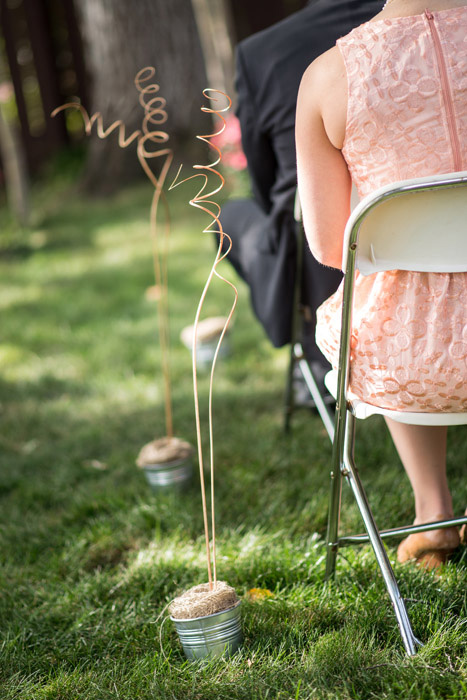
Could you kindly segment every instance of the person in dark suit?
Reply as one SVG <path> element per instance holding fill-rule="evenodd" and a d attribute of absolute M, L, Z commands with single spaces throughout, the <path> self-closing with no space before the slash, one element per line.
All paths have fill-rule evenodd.
<path fill-rule="evenodd" d="M 240 122 L 243 147 L 247 160 L 253 195 L 252 200 L 232 200 L 224 205 L 221 220 L 224 229 L 232 239 L 232 249 L 227 258 L 249 286 L 253 309 L 274 346 L 279 347 L 291 341 L 291 328 L 296 261 L 296 237 L 293 211 L 297 177 L 294 134 L 296 100 L 301 77 L 307 67 L 317 56 L 333 46 L 337 38 L 346 34 L 354 27 L 369 19 L 381 9 L 381 0 L 313 0 L 304 8 L 269 28 L 247 38 L 238 45 L 236 55 L 237 116 Z M 315 344 L 315 312 L 318 306 L 336 290 L 341 278 L 341 272 L 319 265 L 305 245 L 305 254 L 301 298 L 305 312 L 302 337 L 305 354 L 316 374 L 323 375 L 329 365 Z"/>

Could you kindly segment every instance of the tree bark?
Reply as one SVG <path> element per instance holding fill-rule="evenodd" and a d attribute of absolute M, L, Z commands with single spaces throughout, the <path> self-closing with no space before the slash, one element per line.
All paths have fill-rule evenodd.
<path fill-rule="evenodd" d="M 156 70 L 155 80 L 160 86 L 159 95 L 167 100 L 168 121 L 161 128 L 167 131 L 170 137 L 169 146 L 177 150 L 176 159 L 189 164 L 196 150 L 196 134 L 208 133 L 211 124 L 208 116 L 201 113 L 200 108 L 205 101 L 202 94 L 206 81 L 202 52 L 190 0 L 139 0 L 132 2 L 125 0 L 81 0 L 77 3 L 84 44 L 86 65 L 90 81 L 91 105 L 85 105 L 90 115 L 97 111 L 102 114 L 104 129 L 119 118 L 126 124 L 126 135 L 141 127 L 143 113 L 134 84 L 135 74 L 145 66 L 154 66 Z M 136 156 L 135 143 L 125 149 L 118 148 L 116 132 L 102 140 L 97 139 L 94 126 L 89 146 L 89 151 L 84 180 L 85 190 L 95 194 L 105 194 L 132 180 L 142 172 Z"/>
<path fill-rule="evenodd" d="M 2 159 L 8 203 L 12 213 L 20 225 L 27 226 L 29 222 L 30 211 L 29 202 L 29 180 L 25 154 L 23 146 L 14 126 L 9 120 L 3 105 L 13 93 L 13 87 L 8 81 L 2 81 L 0 85 L 0 151 Z M 7 69 L 0 51 L 0 81 L 7 73 Z"/>
<path fill-rule="evenodd" d="M 0 101 L 0 148 L 4 170 L 6 190 L 9 206 L 13 215 L 21 226 L 27 226 L 29 221 L 29 188 L 26 163 L 20 140 L 18 139 L 13 126 L 9 122 L 3 111 L 2 106 Z"/>
<path fill-rule="evenodd" d="M 234 76 L 234 49 L 233 22 L 231 14 L 231 9 L 226 0 L 192 0 L 192 3 L 202 47 L 207 76 L 209 81 L 209 87 L 226 92 L 235 103 Z"/>

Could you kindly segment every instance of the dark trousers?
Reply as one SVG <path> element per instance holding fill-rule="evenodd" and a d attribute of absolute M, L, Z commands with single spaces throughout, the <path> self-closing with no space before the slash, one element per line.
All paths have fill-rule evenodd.
<path fill-rule="evenodd" d="M 253 200 L 231 200 L 224 205 L 221 216 L 222 227 L 232 240 L 232 248 L 227 258 L 240 276 L 249 286 L 252 305 L 255 313 L 274 345 L 278 347 L 291 341 L 293 304 L 297 262 L 297 246 L 296 223 L 291 212 L 281 213 L 281 218 L 265 214 Z M 301 304 L 304 309 L 301 340 L 308 360 L 328 368 L 328 363 L 317 347 L 315 341 L 316 311 L 319 305 L 336 290 L 342 278 L 341 271 L 325 267 L 315 260 L 304 240 Z"/>

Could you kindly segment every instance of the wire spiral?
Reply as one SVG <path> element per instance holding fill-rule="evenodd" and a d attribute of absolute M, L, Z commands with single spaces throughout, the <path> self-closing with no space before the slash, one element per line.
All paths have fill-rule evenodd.
<path fill-rule="evenodd" d="M 168 273 L 167 264 L 170 227 L 170 218 L 168 206 L 163 190 L 169 169 L 173 160 L 173 150 L 167 147 L 163 148 L 169 139 L 168 133 L 158 128 L 167 121 L 166 100 L 158 94 L 160 86 L 153 81 L 156 71 L 154 67 L 149 66 L 142 69 L 136 74 L 134 82 L 139 95 L 139 102 L 144 111 L 141 129 L 134 130 L 130 135 L 126 137 L 126 124 L 121 120 L 116 120 L 105 129 L 102 114 L 96 111 L 91 117 L 81 103 L 72 102 L 59 106 L 51 114 L 52 118 L 64 110 L 73 109 L 79 111 L 82 116 L 86 135 L 91 135 L 94 125 L 97 137 L 104 140 L 116 131 L 118 135 L 118 144 L 120 148 L 126 148 L 135 141 L 137 145 L 137 156 L 142 168 L 154 188 L 150 212 L 150 230 L 153 243 L 153 260 L 155 279 L 161 293 L 158 302 L 158 321 L 164 381 L 166 434 L 169 438 L 173 438 L 173 425 L 170 368 L 169 356 L 170 352 L 168 310 Z M 163 202 L 164 214 L 163 220 L 164 228 L 162 246 L 159 241 L 157 219 L 159 201 Z M 158 173 L 151 167 L 150 160 L 163 159 Z"/>
<path fill-rule="evenodd" d="M 211 217 L 210 223 L 203 229 L 203 233 L 212 233 L 220 235 L 217 253 L 200 298 L 196 313 L 193 331 L 192 358 L 194 397 L 198 452 L 207 560 L 208 577 L 210 590 L 217 583 L 215 516 L 213 426 L 212 410 L 214 373 L 220 348 L 237 303 L 238 295 L 236 287 L 218 272 L 217 267 L 230 251 L 232 246 L 232 240 L 224 231 L 219 218 L 221 210 L 220 205 L 212 198 L 222 190 L 225 180 L 221 173 L 216 169 L 222 159 L 221 149 L 211 141 L 226 129 L 226 121 L 223 114 L 231 108 L 231 98 L 222 91 L 208 88 L 202 91 L 205 98 L 214 103 L 223 98 L 227 101 L 227 105 L 221 108 L 201 106 L 201 111 L 219 118 L 222 122 L 219 130 L 211 134 L 197 135 L 197 139 L 204 142 L 217 153 L 217 158 L 207 165 L 195 164 L 192 169 L 200 171 L 182 180 L 179 177 L 183 166 L 180 167 L 174 180 L 170 186 L 169 190 L 196 178 L 202 178 L 201 186 L 197 193 L 190 201 L 190 205 L 203 211 Z M 234 291 L 234 300 L 220 336 L 214 355 L 210 374 L 208 420 L 211 499 L 211 523 L 212 553 L 210 544 L 204 476 L 204 463 L 202 445 L 196 360 L 197 332 L 204 301 L 214 275 L 227 284 Z M 210 176 L 214 176 L 218 183 L 213 188 L 209 187 Z M 226 251 L 222 252 L 226 241 Z"/>

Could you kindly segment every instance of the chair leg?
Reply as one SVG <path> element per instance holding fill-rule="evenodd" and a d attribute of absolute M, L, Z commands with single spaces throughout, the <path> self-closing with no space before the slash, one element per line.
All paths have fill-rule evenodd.
<path fill-rule="evenodd" d="M 346 403 L 336 404 L 335 424 L 333 428 L 331 439 L 333 443 L 332 459 L 331 482 L 329 501 L 328 520 L 326 540 L 326 562 L 325 579 L 328 580 L 335 576 L 336 563 L 338 551 L 338 541 L 341 501 L 342 485 L 343 451 L 347 414 Z"/>
<path fill-rule="evenodd" d="M 338 536 L 340 515 L 342 484 L 342 475 L 339 467 L 331 472 L 331 481 L 326 542 L 326 562 L 325 579 L 328 580 L 335 577 L 336 562 L 338 551 Z"/>
<path fill-rule="evenodd" d="M 379 566 L 396 615 L 405 649 L 409 657 L 416 654 L 416 645 L 422 644 L 414 636 L 404 601 L 401 595 L 390 563 L 379 533 L 354 461 L 353 453 L 355 426 L 355 418 L 349 413 L 345 429 L 344 454 L 344 472 L 352 489 Z"/>
<path fill-rule="evenodd" d="M 295 358 L 311 397 L 322 420 L 325 428 L 332 443 L 334 439 L 334 417 L 324 402 L 322 395 L 306 359 L 301 344 L 295 343 Z"/>
<path fill-rule="evenodd" d="M 286 390 L 284 417 L 284 431 L 287 435 L 290 432 L 292 415 L 295 407 L 295 400 L 293 384 L 293 372 L 297 362 L 297 357 L 295 351 L 295 344 L 301 335 L 301 332 L 303 320 L 301 316 L 300 307 L 302 292 L 303 259 L 304 241 L 304 232 L 301 220 L 301 211 L 298 196 L 296 196 L 295 204 L 296 236 L 296 267 L 293 297 L 293 309 L 291 321 L 291 335 L 290 358 Z"/>
<path fill-rule="evenodd" d="M 289 434 L 291 427 L 291 420 L 295 405 L 293 382 L 293 375 L 296 362 L 294 343 L 292 340 L 290 347 L 290 355 L 284 403 L 284 433 Z"/>

